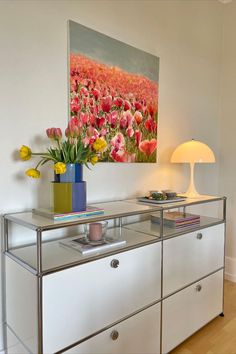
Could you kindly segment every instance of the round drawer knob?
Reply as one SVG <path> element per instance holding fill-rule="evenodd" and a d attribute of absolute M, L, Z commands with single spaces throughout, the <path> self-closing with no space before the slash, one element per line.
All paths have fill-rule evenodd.
<path fill-rule="evenodd" d="M 198 233 L 197 235 L 197 239 L 201 240 L 203 236 L 202 233 Z"/>
<path fill-rule="evenodd" d="M 119 332 L 117 330 L 113 330 L 110 335 L 112 339 L 113 340 L 117 340 L 119 336 Z"/>
<path fill-rule="evenodd" d="M 112 268 L 118 268 L 119 264 L 119 260 L 115 259 L 113 259 L 110 264 Z"/>
<path fill-rule="evenodd" d="M 199 283 L 196 287 L 196 291 L 199 292 L 202 290 L 202 287 Z"/>

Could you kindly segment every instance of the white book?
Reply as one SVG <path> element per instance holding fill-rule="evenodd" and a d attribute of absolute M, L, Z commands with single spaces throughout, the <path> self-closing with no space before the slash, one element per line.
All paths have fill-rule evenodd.
<path fill-rule="evenodd" d="M 90 242 L 84 237 L 79 237 L 81 238 L 77 238 L 70 240 L 60 241 L 60 244 L 78 251 L 83 254 L 86 255 L 98 252 L 98 251 L 102 251 L 107 250 L 111 248 L 122 246 L 126 244 L 126 240 L 120 240 L 114 239 L 110 237 L 105 238 L 105 239 L 98 242 Z"/>

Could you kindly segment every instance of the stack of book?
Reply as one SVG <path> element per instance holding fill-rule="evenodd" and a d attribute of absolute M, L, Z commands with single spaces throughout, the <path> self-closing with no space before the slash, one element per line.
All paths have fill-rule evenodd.
<path fill-rule="evenodd" d="M 32 212 L 37 215 L 52 219 L 52 220 L 57 221 L 72 220 L 80 218 L 84 218 L 99 215 L 104 214 L 104 209 L 92 206 L 87 206 L 87 209 L 83 211 L 66 213 L 55 213 L 47 209 L 33 209 Z"/>
<path fill-rule="evenodd" d="M 177 228 L 181 228 L 190 226 L 195 225 L 200 223 L 200 216 L 198 215 L 187 213 L 180 212 L 174 211 L 170 211 L 172 212 L 164 212 L 163 219 L 164 226 L 172 227 Z M 155 214 L 151 214 L 151 221 L 156 223 L 160 223 L 161 220 L 160 215 Z"/>

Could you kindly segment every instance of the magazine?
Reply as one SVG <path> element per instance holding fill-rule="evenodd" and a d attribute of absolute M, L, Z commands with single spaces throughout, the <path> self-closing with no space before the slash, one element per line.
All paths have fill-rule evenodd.
<path fill-rule="evenodd" d="M 83 254 L 88 254 L 95 253 L 99 251 L 103 251 L 114 247 L 122 246 L 126 244 L 126 240 L 122 240 L 116 239 L 110 237 L 106 237 L 105 239 L 98 241 L 94 242 L 90 241 L 85 237 L 81 237 L 70 240 L 60 241 L 60 244 L 78 251 Z"/>

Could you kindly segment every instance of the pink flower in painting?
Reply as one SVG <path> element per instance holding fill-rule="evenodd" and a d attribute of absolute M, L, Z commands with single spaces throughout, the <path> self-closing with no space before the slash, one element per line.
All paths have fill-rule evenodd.
<path fill-rule="evenodd" d="M 157 141 L 156 139 L 152 139 L 149 141 L 150 140 L 145 140 L 140 143 L 139 146 L 139 150 L 144 153 L 149 157 L 155 150 L 157 146 Z"/>
<path fill-rule="evenodd" d="M 96 120 L 96 125 L 99 129 L 100 128 L 104 125 L 106 120 L 105 119 L 104 117 L 97 117 Z"/>
<path fill-rule="evenodd" d="M 150 132 L 155 132 L 157 127 L 156 122 L 149 116 L 150 117 L 146 120 L 144 125 L 146 129 Z"/>
<path fill-rule="evenodd" d="M 135 109 L 140 111 L 141 109 L 142 111 L 142 104 L 140 102 L 136 101 L 135 103 L 134 101 L 134 105 Z"/>
<path fill-rule="evenodd" d="M 126 133 L 129 138 L 130 138 L 134 135 L 134 131 L 132 127 L 131 126 L 127 128 Z"/>
<path fill-rule="evenodd" d="M 123 114 L 120 120 L 120 128 L 122 129 L 126 129 L 128 127 L 128 123 L 127 118 L 125 114 Z"/>
<path fill-rule="evenodd" d="M 104 112 L 109 113 L 112 105 L 112 98 L 110 95 L 106 97 L 103 97 L 101 100 L 101 105 L 102 109 Z"/>
<path fill-rule="evenodd" d="M 75 116 L 73 117 L 72 117 L 69 123 L 71 125 L 77 125 L 78 127 L 79 122 L 77 117 Z"/>
<path fill-rule="evenodd" d="M 127 127 L 132 125 L 134 117 L 133 116 L 130 111 L 126 111 L 125 113 L 124 111 L 120 120 L 120 128 L 122 129 L 126 129 Z"/>
<path fill-rule="evenodd" d="M 131 108 L 131 107 L 130 103 L 126 100 L 124 102 L 124 111 L 130 110 Z"/>
<path fill-rule="evenodd" d="M 75 103 L 71 103 L 71 112 L 75 113 L 79 111 L 81 108 L 81 106 L 79 104 Z"/>
<path fill-rule="evenodd" d="M 89 101 L 88 97 L 83 97 L 82 102 L 84 107 L 86 108 L 89 103 Z"/>
<path fill-rule="evenodd" d="M 137 124 L 139 125 L 142 121 L 143 117 L 141 113 L 138 111 L 137 110 L 134 114 L 134 118 Z"/>
<path fill-rule="evenodd" d="M 85 146 L 90 145 L 92 145 L 99 136 L 99 134 L 97 130 L 91 126 L 89 126 L 86 130 L 86 135 L 84 139 L 83 140 L 83 141 L 85 145 Z"/>
<path fill-rule="evenodd" d="M 135 159 L 136 155 L 134 154 L 128 154 L 128 152 L 123 148 L 119 149 L 115 147 L 112 147 L 110 154 L 110 156 L 114 161 L 119 162 L 135 162 Z"/>
<path fill-rule="evenodd" d="M 117 149 L 119 149 L 124 148 L 125 144 L 125 139 L 122 133 L 117 133 L 111 140 L 111 145 Z"/>
<path fill-rule="evenodd" d="M 106 128 L 102 128 L 100 132 L 100 136 L 105 136 L 107 133 L 107 129 Z"/>
<path fill-rule="evenodd" d="M 117 124 L 118 118 L 118 113 L 117 111 L 113 111 L 109 114 L 107 114 L 107 118 L 108 122 L 111 126 L 111 128 L 115 128 Z"/>
<path fill-rule="evenodd" d="M 80 115 L 80 119 L 82 123 L 83 124 L 87 124 L 89 120 L 89 116 L 88 113 L 85 113 L 81 112 Z"/>
<path fill-rule="evenodd" d="M 90 107 L 94 107 L 95 103 L 93 98 L 90 98 L 89 101 Z"/>
<path fill-rule="evenodd" d="M 121 106 L 122 108 L 123 103 L 123 99 L 119 97 L 115 97 L 114 101 L 113 102 L 115 106 L 120 108 Z"/>
<path fill-rule="evenodd" d="M 80 94 L 84 96 L 88 96 L 89 93 L 88 92 L 87 88 L 83 87 L 80 89 Z"/>
<path fill-rule="evenodd" d="M 89 122 L 92 127 L 94 127 L 96 119 L 94 114 L 91 113 L 89 118 Z"/>
<path fill-rule="evenodd" d="M 100 91 L 98 89 L 94 88 L 91 93 L 92 93 L 96 101 L 97 99 L 98 101 L 98 99 L 100 96 Z"/>
<path fill-rule="evenodd" d="M 138 147 L 140 143 L 142 138 L 142 132 L 138 130 L 136 130 L 134 134 L 135 138 L 135 142 Z"/>
<path fill-rule="evenodd" d="M 123 149 L 119 149 L 115 147 L 112 147 L 110 154 L 110 156 L 114 161 L 119 162 L 126 162 L 126 151 Z"/>

